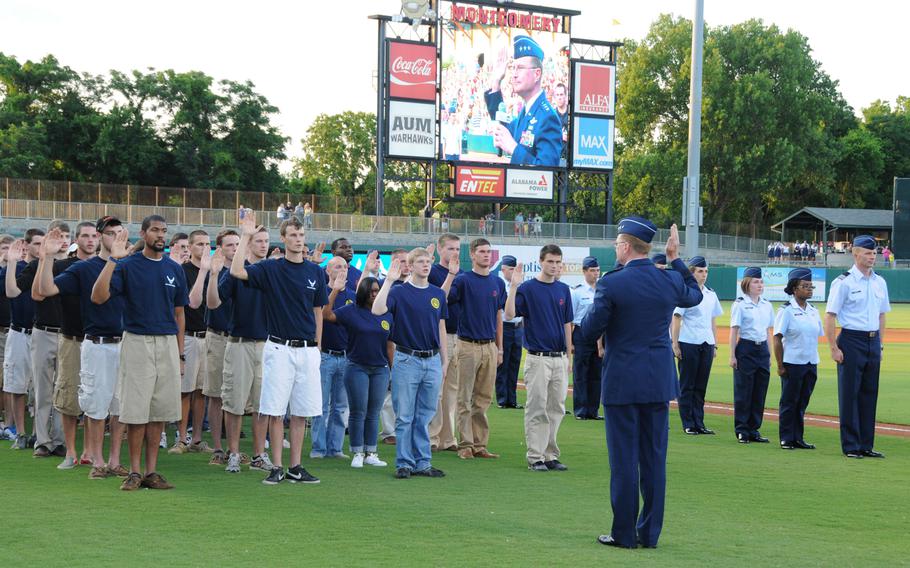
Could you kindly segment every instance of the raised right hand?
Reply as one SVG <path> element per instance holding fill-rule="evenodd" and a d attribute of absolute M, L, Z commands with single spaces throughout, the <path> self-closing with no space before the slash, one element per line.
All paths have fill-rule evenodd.
<path fill-rule="evenodd" d="M 15 239 L 11 244 L 7 254 L 7 262 L 13 265 L 20 260 L 22 260 L 25 249 L 27 245 L 23 239 Z"/>
<path fill-rule="evenodd" d="M 400 259 L 397 258 L 392 261 L 389 269 L 387 273 L 387 279 L 393 282 L 399 279 L 401 275 L 401 264 Z"/>
<path fill-rule="evenodd" d="M 240 219 L 240 224 L 241 234 L 252 236 L 258 232 L 262 228 L 256 225 L 255 216 L 255 211 L 247 211 L 242 219 Z"/>
<path fill-rule="evenodd" d="M 125 258 L 129 254 L 131 246 L 128 240 L 128 231 L 125 227 L 124 230 L 117 234 L 112 244 L 111 253 L 111 257 L 117 259 Z"/>
<path fill-rule="evenodd" d="M 518 286 L 523 283 L 524 279 L 524 271 L 523 264 L 519 262 L 513 271 L 511 279 L 511 283 L 513 287 Z"/>

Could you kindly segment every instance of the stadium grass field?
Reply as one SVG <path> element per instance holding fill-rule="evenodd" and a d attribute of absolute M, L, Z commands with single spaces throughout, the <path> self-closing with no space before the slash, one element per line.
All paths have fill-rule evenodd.
<path fill-rule="evenodd" d="M 27 566 L 51 562 L 71 566 L 166 566 L 300 564 L 307 566 L 528 566 L 628 565 L 695 566 L 799 565 L 804 566 L 895 566 L 910 563 L 905 529 L 910 508 L 910 438 L 878 437 L 876 447 L 887 454 L 887 460 L 846 460 L 840 453 L 836 429 L 809 428 L 806 437 L 820 447 L 814 451 L 783 451 L 770 444 L 739 445 L 733 441 L 730 417 L 709 414 L 707 424 L 721 435 L 692 438 L 682 434 L 671 411 L 667 512 L 659 549 L 628 551 L 599 546 L 593 539 L 610 528 L 609 475 L 602 422 L 565 420 L 559 439 L 568 472 L 531 473 L 525 466 L 521 411 L 490 409 L 491 449 L 503 454 L 500 460 L 461 461 L 451 451 L 435 455 L 434 464 L 447 472 L 445 479 L 394 480 L 392 467 L 354 470 L 343 460 L 304 460 L 304 466 L 323 479 L 321 485 L 262 486 L 263 473 L 248 471 L 231 476 L 199 454 L 162 455 L 159 469 L 176 487 L 173 491 L 121 493 L 118 479 L 89 481 L 87 467 L 57 471 L 58 458 L 35 459 L 27 452 L 0 450 L 0 470 L 7 537 L 0 551 L 0 566 Z M 392 461 L 394 448 L 382 445 L 382 456 Z"/>

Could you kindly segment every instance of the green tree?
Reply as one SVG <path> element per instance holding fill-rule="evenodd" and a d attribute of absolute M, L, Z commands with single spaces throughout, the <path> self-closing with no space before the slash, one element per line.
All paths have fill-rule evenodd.
<path fill-rule="evenodd" d="M 910 177 L 910 97 L 898 97 L 894 109 L 887 102 L 877 101 L 862 111 L 864 119 L 864 127 L 880 141 L 883 157 L 883 166 L 879 179 L 878 188 L 882 195 L 886 196 L 885 207 L 890 208 L 890 196 L 892 195 L 893 177 Z"/>
<path fill-rule="evenodd" d="M 375 159 L 376 143 L 375 139 L 376 123 L 375 114 L 371 113 L 347 111 L 336 115 L 320 114 L 309 127 L 303 141 L 303 156 L 295 162 L 296 175 L 305 178 L 322 178 L 336 196 L 362 197 L 366 200 L 372 199 L 375 193 L 376 164 Z"/>

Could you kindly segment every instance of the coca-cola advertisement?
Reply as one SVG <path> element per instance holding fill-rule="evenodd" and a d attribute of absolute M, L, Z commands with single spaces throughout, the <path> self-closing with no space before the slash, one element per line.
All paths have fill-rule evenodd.
<path fill-rule="evenodd" d="M 388 60 L 390 97 L 405 98 L 430 101 L 436 101 L 437 62 L 435 45 L 400 41 L 389 41 L 389 56 Z"/>
<path fill-rule="evenodd" d="M 593 114 L 612 117 L 615 113 L 615 66 L 611 65 L 595 64 L 576 62 L 575 68 L 574 112 L 579 113 Z"/>

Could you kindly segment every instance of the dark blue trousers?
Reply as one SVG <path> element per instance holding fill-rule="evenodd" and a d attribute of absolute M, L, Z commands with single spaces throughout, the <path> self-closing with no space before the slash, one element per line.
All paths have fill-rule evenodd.
<path fill-rule="evenodd" d="M 843 353 L 843 362 L 837 366 L 841 444 L 843 452 L 874 449 L 875 420 L 881 359 L 881 344 L 878 332 L 872 333 L 843 329 L 837 339 L 838 346 Z"/>
<path fill-rule="evenodd" d="M 575 417 L 592 418 L 598 417 L 601 398 L 601 373 L 603 360 L 598 356 L 596 343 L 590 343 L 583 341 L 579 326 L 574 328 L 572 335 L 574 349 L 573 364 L 573 409 Z"/>
<path fill-rule="evenodd" d="M 669 402 L 605 406 L 605 426 L 611 473 L 610 490 L 613 519 L 611 535 L 622 546 L 633 547 L 640 543 L 645 546 L 656 546 L 663 524 L 666 482 L 666 461 L 669 421 Z M 639 492 L 644 504 L 639 515 Z"/>
<path fill-rule="evenodd" d="M 781 378 L 781 395 L 779 407 L 779 433 L 781 442 L 791 442 L 803 440 L 804 428 L 804 416 L 817 380 L 817 366 L 813 364 L 791 364 L 785 363 L 786 375 Z"/>
<path fill-rule="evenodd" d="M 734 418 L 736 434 L 744 434 L 751 437 L 759 435 L 759 430 L 762 424 L 765 401 L 769 384 L 770 372 L 770 355 L 766 341 L 758 344 L 754 342 L 741 339 L 736 345 L 735 354 L 737 361 L 737 368 L 734 372 Z"/>
<path fill-rule="evenodd" d="M 517 402 L 516 388 L 522 352 L 523 334 L 523 327 L 518 327 L 504 323 L 503 328 L 503 363 L 497 367 L 495 386 L 497 404 L 504 406 L 514 406 Z"/>
<path fill-rule="evenodd" d="M 707 343 L 703 343 L 699 345 L 681 342 L 679 344 L 682 357 L 678 362 L 680 389 L 680 395 L 678 399 L 678 407 L 683 428 L 704 429 L 704 406 L 707 386 L 715 354 L 715 346 Z"/>

